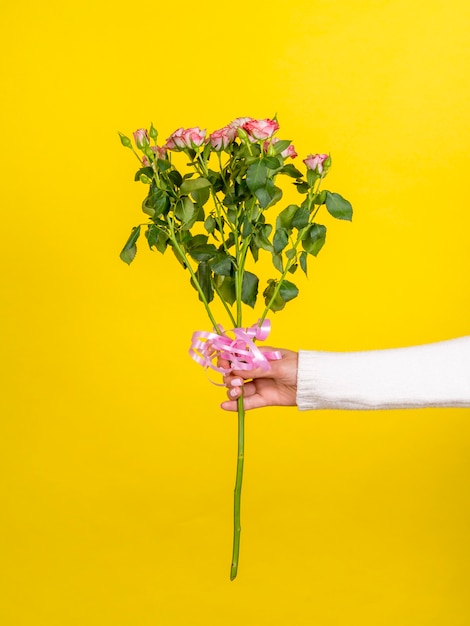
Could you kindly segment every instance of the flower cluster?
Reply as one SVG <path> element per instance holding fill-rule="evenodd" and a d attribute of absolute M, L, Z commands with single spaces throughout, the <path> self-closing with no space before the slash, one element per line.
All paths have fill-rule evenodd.
<path fill-rule="evenodd" d="M 133 132 L 134 146 L 129 138 L 121 134 L 121 142 L 135 153 L 141 166 L 135 177 L 150 187 L 142 206 L 143 210 L 151 219 L 146 235 L 149 246 L 163 253 L 169 246 L 191 275 L 191 285 L 195 288 L 209 313 L 209 304 L 216 295 L 221 299 L 233 324 L 240 326 L 241 303 L 254 307 L 258 296 L 258 277 L 247 269 L 247 252 L 256 263 L 260 249 L 271 253 L 274 267 L 281 275 L 268 280 L 263 293 L 266 307 L 263 317 L 269 310 L 277 311 L 298 294 L 298 288 L 286 277 L 299 267 L 306 273 L 308 255 L 316 256 L 325 243 L 326 226 L 314 220 L 322 205 L 334 218 L 351 220 L 352 206 L 338 194 L 319 189 L 331 166 L 331 157 L 324 153 L 310 154 L 303 160 L 305 175 L 289 161 L 298 157 L 292 141 L 278 138 L 279 124 L 277 119 L 257 119 L 240 116 L 221 128 L 209 133 L 198 126 L 176 129 L 161 146 L 157 144 L 158 132 L 152 125 L 149 130 L 141 128 Z M 277 183 L 279 177 L 290 178 L 304 200 L 298 204 L 290 204 L 278 214 L 274 225 L 267 221 L 265 212 L 281 200 L 284 193 Z M 134 228 L 121 254 L 121 258 L 129 264 L 136 254 L 136 243 L 141 226 Z M 183 152 L 190 158 L 189 171 L 180 172 L 172 160 L 172 152 Z M 236 317 L 229 309 L 235 302 L 237 307 Z M 211 162 L 212 154 L 217 156 L 216 166 Z"/>

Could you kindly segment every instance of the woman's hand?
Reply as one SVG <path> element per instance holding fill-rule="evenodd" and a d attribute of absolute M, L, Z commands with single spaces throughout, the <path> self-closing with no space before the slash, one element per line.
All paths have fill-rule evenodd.
<path fill-rule="evenodd" d="M 221 408 L 228 411 L 237 411 L 237 401 L 243 390 L 244 406 L 246 410 L 270 406 L 296 406 L 298 353 L 288 350 L 271 348 L 263 346 L 259 348 L 263 352 L 277 350 L 281 353 L 282 359 L 275 361 L 270 361 L 270 369 L 266 371 L 259 368 L 247 371 L 236 370 L 224 376 L 224 382 L 228 390 L 227 394 L 230 400 L 221 403 Z M 229 362 L 219 358 L 218 366 L 229 368 Z"/>

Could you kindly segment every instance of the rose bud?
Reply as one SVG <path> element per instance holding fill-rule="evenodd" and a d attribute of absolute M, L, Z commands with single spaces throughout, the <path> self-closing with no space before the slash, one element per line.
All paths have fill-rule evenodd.
<path fill-rule="evenodd" d="M 134 138 L 137 148 L 142 149 L 148 146 L 149 146 L 149 137 L 146 129 L 137 129 L 133 134 Z"/>

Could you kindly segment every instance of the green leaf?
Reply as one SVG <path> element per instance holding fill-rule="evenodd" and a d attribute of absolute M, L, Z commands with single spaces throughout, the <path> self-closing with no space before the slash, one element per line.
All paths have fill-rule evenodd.
<path fill-rule="evenodd" d="M 228 236 L 225 240 L 225 245 L 227 249 L 229 249 L 235 245 L 235 238 L 233 232 L 230 232 Z"/>
<path fill-rule="evenodd" d="M 195 247 L 188 248 L 188 251 L 191 257 L 198 261 L 209 261 L 209 259 L 213 258 L 217 252 L 217 248 L 212 244 L 203 244 Z"/>
<path fill-rule="evenodd" d="M 284 280 L 281 285 L 280 290 L 280 294 L 286 303 L 298 296 L 299 290 L 296 285 L 287 280 Z"/>
<path fill-rule="evenodd" d="M 296 271 L 298 267 L 298 264 L 296 263 L 292 265 L 288 268 L 289 273 L 294 274 Z"/>
<path fill-rule="evenodd" d="M 253 193 L 259 189 L 265 187 L 267 179 L 267 169 L 265 165 L 262 160 L 258 160 L 248 167 L 246 178 L 246 182 L 250 191 Z"/>
<path fill-rule="evenodd" d="M 326 191 L 326 206 L 328 211 L 331 215 L 337 219 L 340 219 L 350 221 L 352 220 L 352 216 L 353 210 L 351 204 L 339 194 Z"/>
<path fill-rule="evenodd" d="M 243 275 L 242 286 L 242 291 L 241 298 L 242 302 L 253 308 L 255 307 L 258 291 L 258 287 L 259 281 L 258 277 L 250 272 L 245 271 Z"/>
<path fill-rule="evenodd" d="M 291 162 L 283 167 L 280 173 L 285 174 L 293 178 L 299 179 L 302 178 L 302 174 Z"/>
<path fill-rule="evenodd" d="M 272 252 L 272 259 L 274 267 L 281 273 L 283 273 L 284 269 L 283 265 L 282 254 Z"/>
<path fill-rule="evenodd" d="M 199 234 L 192 236 L 192 237 L 190 241 L 188 241 L 187 245 L 188 249 L 196 248 L 197 247 L 206 244 L 208 240 L 208 236 L 203 234 Z"/>
<path fill-rule="evenodd" d="M 291 248 L 285 252 L 286 257 L 289 259 L 291 259 L 296 256 L 296 250 L 295 248 Z"/>
<path fill-rule="evenodd" d="M 232 206 L 228 208 L 227 213 L 227 217 L 230 223 L 236 225 L 238 216 L 236 208 Z"/>
<path fill-rule="evenodd" d="M 309 210 L 305 207 L 299 207 L 292 220 L 292 226 L 300 230 L 301 229 L 307 226 L 310 218 Z"/>
<path fill-rule="evenodd" d="M 295 186 L 296 184 L 297 191 L 302 194 L 306 194 L 307 193 L 309 189 L 309 185 L 304 181 L 299 182 L 301 183 L 294 183 Z"/>
<path fill-rule="evenodd" d="M 185 229 L 189 229 L 193 225 L 196 220 L 197 216 L 197 212 L 195 207 L 193 203 L 188 196 L 185 196 L 180 199 L 176 205 L 175 211 L 175 215 L 181 222 L 181 226 Z"/>
<path fill-rule="evenodd" d="M 195 179 L 188 179 L 183 182 L 180 188 L 180 192 L 186 195 L 194 191 L 206 188 L 210 188 L 211 184 L 210 181 L 205 178 L 200 177 Z"/>
<path fill-rule="evenodd" d="M 299 208 L 296 204 L 291 204 L 279 213 L 276 222 L 276 228 L 283 228 L 289 230 L 291 227 L 294 216 Z"/>
<path fill-rule="evenodd" d="M 171 162 L 165 159 L 157 159 L 156 163 L 159 170 L 162 173 L 171 168 Z"/>
<path fill-rule="evenodd" d="M 147 205 L 147 199 L 145 199 L 142 204 L 142 211 L 149 216 L 153 218 L 155 214 L 155 209 L 152 208 Z"/>
<path fill-rule="evenodd" d="M 196 204 L 195 206 L 197 213 L 196 221 L 204 222 L 205 220 L 205 214 L 203 206 Z"/>
<path fill-rule="evenodd" d="M 214 297 L 214 292 L 212 282 L 212 273 L 208 264 L 206 261 L 202 261 L 198 266 L 196 272 L 196 276 L 197 280 L 206 299 L 208 303 L 212 301 Z M 199 299 L 202 301 L 200 294 L 199 295 Z M 193 281 L 190 282 L 194 285 Z"/>
<path fill-rule="evenodd" d="M 252 238 L 249 245 L 251 253 L 255 262 L 257 262 L 259 257 L 259 247 L 255 240 L 253 239 Z"/>
<path fill-rule="evenodd" d="M 281 311 L 285 306 L 286 302 L 279 293 L 276 295 L 275 299 L 271 302 L 275 292 L 277 285 L 277 281 L 273 279 L 269 279 L 268 284 L 263 293 L 265 301 L 265 305 L 269 307 L 273 312 Z"/>
<path fill-rule="evenodd" d="M 273 149 L 274 147 L 274 153 L 279 154 L 283 151 L 288 148 L 288 147 L 291 143 L 291 140 L 280 140 L 273 144 L 272 145 Z"/>
<path fill-rule="evenodd" d="M 300 255 L 300 264 L 301 268 L 307 277 L 307 263 L 308 253 L 304 251 Z"/>
<path fill-rule="evenodd" d="M 168 173 L 168 177 L 173 184 L 177 187 L 179 187 L 183 184 L 183 179 L 180 173 L 176 170 L 172 170 Z"/>
<path fill-rule="evenodd" d="M 154 173 L 152 167 L 143 167 L 138 170 L 135 175 L 134 180 L 136 182 L 140 181 L 140 178 L 142 174 L 148 177 L 148 178 L 152 178 Z"/>
<path fill-rule="evenodd" d="M 271 201 L 271 197 L 266 189 L 267 188 L 259 188 L 254 192 L 259 203 L 262 208 L 266 208 L 269 204 Z"/>
<path fill-rule="evenodd" d="M 327 194 L 326 190 L 322 190 L 321 192 L 316 194 L 314 198 L 314 203 L 318 205 L 320 205 L 325 204 L 326 198 L 326 194 Z"/>
<path fill-rule="evenodd" d="M 263 162 L 266 166 L 268 168 L 272 170 L 274 170 L 278 169 L 282 166 L 282 162 L 280 162 L 279 158 L 272 156 L 267 156 L 263 158 Z"/>
<path fill-rule="evenodd" d="M 248 215 L 246 215 L 243 221 L 242 228 L 242 238 L 245 239 L 250 236 L 253 232 L 253 226 L 250 219 L 249 219 Z"/>
<path fill-rule="evenodd" d="M 221 296 L 224 301 L 231 305 L 236 301 L 236 295 L 235 282 L 233 278 L 229 276 L 217 275 L 215 278 L 217 288 Z"/>
<path fill-rule="evenodd" d="M 275 253 L 279 253 L 285 248 L 287 244 L 289 239 L 287 230 L 283 228 L 279 228 L 275 233 L 273 239 L 273 246 Z"/>
<path fill-rule="evenodd" d="M 170 201 L 167 195 L 155 186 L 152 186 L 149 191 L 149 193 L 143 203 L 142 208 L 143 212 L 155 218 L 162 214 L 166 212 L 170 205 Z"/>
<path fill-rule="evenodd" d="M 317 172 L 316 170 L 308 169 L 307 170 L 307 180 L 309 187 L 313 187 L 315 183 L 318 179 L 320 176 Z"/>
<path fill-rule="evenodd" d="M 319 252 L 325 243 L 327 230 L 325 226 L 317 224 L 312 224 L 307 231 L 304 236 L 302 241 L 302 245 L 305 251 L 314 256 L 317 256 Z"/>
<path fill-rule="evenodd" d="M 139 224 L 139 226 L 133 228 L 130 235 L 120 254 L 120 259 L 129 265 L 135 257 L 137 250 L 136 243 L 140 235 L 141 228 Z"/>
<path fill-rule="evenodd" d="M 274 185 L 273 184 L 272 191 L 271 193 L 270 191 L 271 199 L 267 206 L 262 208 L 268 208 L 276 204 L 282 198 L 283 194 L 282 190 L 278 187 Z"/>
<path fill-rule="evenodd" d="M 152 224 L 148 228 L 146 232 L 147 241 L 151 250 L 154 246 L 160 253 L 164 254 L 169 242 L 169 238 L 167 234 L 162 229 L 157 226 Z"/>
<path fill-rule="evenodd" d="M 265 187 L 260 188 L 255 190 L 255 194 L 262 209 L 264 209 L 276 203 L 282 196 L 282 190 L 274 185 L 274 183 L 271 179 L 267 179 Z"/>
<path fill-rule="evenodd" d="M 200 206 L 203 206 L 208 200 L 210 196 L 210 187 L 205 187 L 205 188 L 193 190 L 191 193 L 191 196 L 196 203 Z"/>
<path fill-rule="evenodd" d="M 264 249 L 268 251 L 273 251 L 273 247 L 269 239 L 272 230 L 272 226 L 269 224 L 263 224 L 258 228 L 258 232 L 255 235 L 255 240 L 258 247 Z"/>
<path fill-rule="evenodd" d="M 216 222 L 215 218 L 211 215 L 209 215 L 206 219 L 204 223 L 204 227 L 209 234 L 213 233 L 216 227 Z"/>
<path fill-rule="evenodd" d="M 213 272 L 218 275 L 223 275 L 227 276 L 231 274 L 232 264 L 234 261 L 233 257 L 230 256 L 223 252 L 219 252 L 209 263 L 210 266 Z"/>

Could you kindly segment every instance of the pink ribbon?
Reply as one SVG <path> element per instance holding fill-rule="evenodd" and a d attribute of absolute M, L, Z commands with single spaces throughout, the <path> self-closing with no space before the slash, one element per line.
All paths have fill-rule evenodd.
<path fill-rule="evenodd" d="M 230 331 L 224 331 L 223 326 L 218 326 L 220 334 L 214 332 L 198 331 L 193 333 L 191 346 L 188 352 L 194 361 L 206 368 L 210 368 L 222 374 L 226 374 L 236 370 L 249 370 L 260 368 L 266 371 L 270 369 L 269 361 L 282 359 L 280 351 L 269 351 L 263 352 L 255 345 L 255 340 L 263 341 L 268 337 L 271 327 L 269 320 L 265 320 L 260 324 L 255 324 L 248 328 L 235 328 Z M 216 362 L 219 357 L 230 362 L 230 366 L 227 368 L 217 367 Z M 234 338 L 230 337 L 227 332 L 233 333 Z"/>

